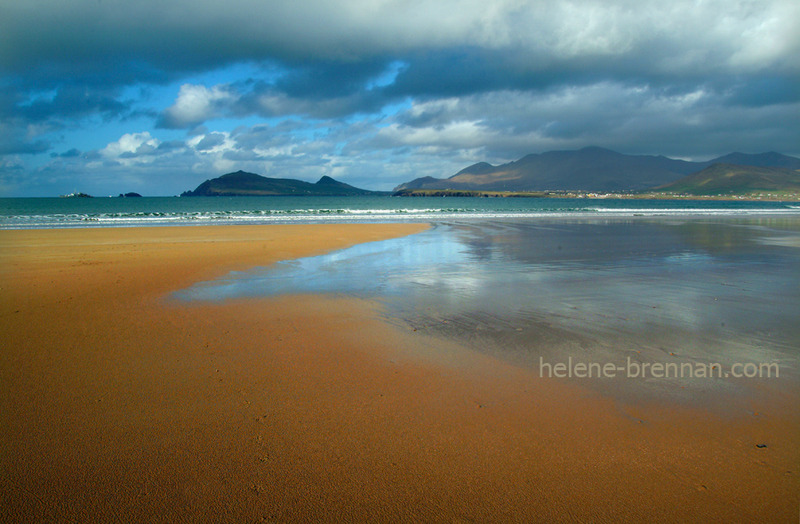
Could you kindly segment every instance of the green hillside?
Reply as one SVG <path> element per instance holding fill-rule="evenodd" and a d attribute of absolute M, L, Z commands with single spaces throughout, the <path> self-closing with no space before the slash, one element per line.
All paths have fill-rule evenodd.
<path fill-rule="evenodd" d="M 800 172 L 786 168 L 745 166 L 719 163 L 708 167 L 698 172 L 683 178 L 673 183 L 656 188 L 658 192 L 683 194 L 703 196 L 720 195 L 750 195 L 756 193 L 800 193 Z"/>

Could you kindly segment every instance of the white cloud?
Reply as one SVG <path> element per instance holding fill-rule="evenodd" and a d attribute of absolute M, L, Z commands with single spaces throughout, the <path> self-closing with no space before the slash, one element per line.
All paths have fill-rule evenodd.
<path fill-rule="evenodd" d="M 479 121 L 453 121 L 441 126 L 423 127 L 414 127 L 395 124 L 380 129 L 378 133 L 378 139 L 384 139 L 395 146 L 408 145 L 427 148 L 440 147 L 465 149 L 483 147 L 490 139 L 493 133 L 482 126 Z"/>
<path fill-rule="evenodd" d="M 227 86 L 219 85 L 210 88 L 200 85 L 183 84 L 180 89 L 177 99 L 173 105 L 164 110 L 162 117 L 162 123 L 165 127 L 176 128 L 183 128 L 195 126 L 213 118 L 221 116 L 236 101 L 237 97 Z"/>
<path fill-rule="evenodd" d="M 110 143 L 100 151 L 101 155 L 106 158 L 132 162 L 137 162 L 148 161 L 141 157 L 151 156 L 160 143 L 160 141 L 152 137 L 148 131 L 139 133 L 132 133 L 124 134 L 120 139 L 115 142 Z"/>

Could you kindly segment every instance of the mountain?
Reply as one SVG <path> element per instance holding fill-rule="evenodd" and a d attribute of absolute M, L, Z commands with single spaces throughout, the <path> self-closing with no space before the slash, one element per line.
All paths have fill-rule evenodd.
<path fill-rule="evenodd" d="M 715 159 L 709 162 L 709 164 L 730 164 L 744 166 L 769 167 L 784 168 L 794 170 L 800 170 L 800 159 L 772 152 L 757 154 L 747 154 L 736 152 Z"/>
<path fill-rule="evenodd" d="M 766 192 L 800 192 L 800 171 L 778 167 L 764 167 L 736 165 L 719 163 L 713 165 L 673 183 L 655 189 L 660 192 L 678 193 L 693 195 L 742 195 Z"/>
<path fill-rule="evenodd" d="M 647 189 L 668 184 L 726 159 L 735 160 L 737 164 L 762 166 L 766 165 L 796 169 L 800 169 L 800 159 L 774 153 L 755 155 L 736 153 L 706 162 L 692 162 L 672 159 L 662 156 L 628 155 L 597 147 L 588 147 L 577 151 L 556 151 L 527 155 L 519 160 L 498 166 L 493 166 L 484 162 L 469 166 L 447 179 L 438 179 L 430 177 L 420 178 L 398 186 L 394 191 L 420 189 L 445 189 L 491 191 L 530 191 L 567 190 L 604 192 Z"/>
<path fill-rule="evenodd" d="M 373 195 L 380 193 L 357 188 L 325 176 L 315 183 L 311 183 L 293 179 L 270 178 L 247 172 L 239 171 L 227 174 L 214 179 L 207 180 L 198 186 L 195 190 L 185 192 L 180 196 L 340 196 Z"/>

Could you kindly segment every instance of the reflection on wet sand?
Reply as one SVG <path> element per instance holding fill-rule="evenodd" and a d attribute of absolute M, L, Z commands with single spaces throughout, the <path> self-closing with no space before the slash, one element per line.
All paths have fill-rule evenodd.
<path fill-rule="evenodd" d="M 646 219 L 551 220 L 442 223 L 425 232 L 409 237 L 360 245 L 327 255 L 284 262 L 262 270 L 231 275 L 225 279 L 199 285 L 180 293 L 181 298 L 207 300 L 280 294 L 339 293 L 373 297 L 386 302 L 387 316 L 424 334 L 449 337 L 523 366 L 536 366 L 541 360 L 560 361 L 570 357 L 597 362 L 683 362 L 731 364 L 738 362 L 777 362 L 785 377 L 796 376 L 797 350 L 800 339 L 800 250 L 795 247 L 800 231 L 799 219 Z M 730 388 L 729 380 L 682 380 L 615 382 L 614 388 L 675 390 L 676 383 L 694 392 Z"/>

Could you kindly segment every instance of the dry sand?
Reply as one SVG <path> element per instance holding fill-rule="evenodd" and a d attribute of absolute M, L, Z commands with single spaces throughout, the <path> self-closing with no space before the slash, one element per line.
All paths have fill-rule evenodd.
<path fill-rule="evenodd" d="M 0 521 L 389 521 L 755 521 L 797 522 L 800 503 L 800 429 L 797 392 L 766 388 L 762 394 L 735 400 L 747 408 L 728 412 L 669 404 L 623 404 L 572 382 L 538 378 L 535 373 L 383 322 L 379 304 L 349 298 L 306 296 L 238 301 L 213 305 L 177 304 L 167 293 L 230 271 L 421 230 L 424 226 L 394 224 L 0 231 Z"/>

